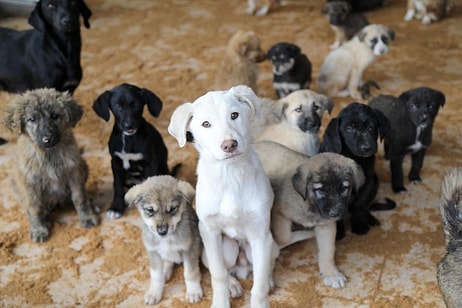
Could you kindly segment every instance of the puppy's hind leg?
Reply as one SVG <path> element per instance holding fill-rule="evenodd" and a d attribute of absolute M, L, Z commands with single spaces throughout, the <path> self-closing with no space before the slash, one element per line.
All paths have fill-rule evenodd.
<path fill-rule="evenodd" d="M 187 300 L 191 303 L 198 303 L 202 299 L 203 293 L 201 286 L 201 272 L 200 272 L 198 256 L 195 256 L 192 251 L 188 251 L 183 254 L 184 276 L 186 287 L 186 296 Z"/>

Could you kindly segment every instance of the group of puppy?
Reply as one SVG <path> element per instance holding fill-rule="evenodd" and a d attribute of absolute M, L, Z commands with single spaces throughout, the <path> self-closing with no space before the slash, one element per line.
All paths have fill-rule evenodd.
<path fill-rule="evenodd" d="M 127 206 L 137 208 L 143 221 L 142 238 L 149 257 L 151 282 L 145 297 L 146 304 L 156 304 L 161 300 L 165 282 L 171 277 L 174 263 L 183 263 L 187 300 L 194 304 L 202 299 L 200 261 L 210 270 L 213 292 L 212 307 L 230 307 L 229 297 L 238 297 L 244 292 L 239 280 L 253 274 L 251 307 L 269 307 L 268 293 L 274 286 L 273 269 L 280 250 L 294 243 L 314 237 L 317 241 L 319 270 L 324 285 L 336 288 L 345 287 L 346 277 L 335 266 L 335 241 L 345 236 L 344 217 L 350 217 L 352 233 L 364 234 L 380 222 L 369 211 L 393 209 L 396 205 L 390 198 L 384 203 L 375 202 L 379 182 L 374 168 L 379 139 L 384 141 L 385 157 L 390 160 L 392 190 L 397 193 L 406 192 L 403 177 L 403 159 L 409 152 L 413 157 L 408 179 L 418 184 L 426 150 L 431 145 L 433 124 L 439 109 L 446 103 L 444 93 L 426 86 L 404 91 L 400 96 L 377 95 L 366 104 L 353 102 L 343 109 L 329 122 L 322 139 L 318 136 L 324 112 L 332 113 L 334 96 L 364 97 L 360 92 L 362 72 L 375 56 L 386 53 L 394 32 L 384 25 L 367 24 L 348 40 L 336 39 L 331 53 L 326 57 L 318 78 L 318 93 L 311 90 L 311 63 L 296 45 L 284 42 L 275 45 L 266 53 L 261 49 L 258 37 L 252 32 L 240 31 L 229 41 L 221 72 L 227 79 L 217 79 L 216 88 L 193 101 L 178 106 L 171 116 L 168 132 L 177 140 L 180 148 L 191 142 L 199 153 L 196 188 L 175 176 L 180 165 L 168 168 L 168 151 L 158 130 L 143 117 L 144 105 L 153 117 L 159 117 L 163 106 L 162 100 L 150 90 L 125 83 L 104 92 L 93 102 L 93 110 L 107 122 L 113 114 L 114 124 L 108 144 L 113 175 L 113 201 L 106 214 L 109 219 L 121 218 Z M 80 64 L 71 52 L 60 51 L 70 56 L 53 75 L 43 68 L 43 76 L 28 77 L 31 58 L 20 56 L 25 65 L 13 73 L 0 71 L 0 90 L 22 93 L 7 109 L 4 125 L 17 134 L 17 168 L 14 175 L 30 225 L 30 238 L 36 242 L 48 241 L 52 222 L 49 214 L 58 205 L 73 203 L 84 228 L 98 225 L 98 208 L 90 204 L 85 187 L 89 171 L 71 130 L 83 116 L 83 109 L 71 96 L 82 78 Z M 3 28 L 0 33 L 12 49 L 49 53 L 75 40 L 78 58 L 80 54 L 79 16 L 83 15 L 86 28 L 91 12 L 82 0 L 49 2 L 40 0 L 29 19 L 36 30 L 18 31 Z M 444 179 L 441 210 L 449 254 L 438 267 L 438 279 L 448 305 L 460 306 L 459 294 L 452 292 L 457 276 L 451 271 L 458 259 L 462 171 L 459 167 Z M 277 100 L 260 98 L 257 89 L 258 61 L 272 60 Z M 55 42 L 45 36 L 51 29 L 62 34 L 50 36 Z M 11 59 L 18 56 L 1 51 Z M 334 8 L 334 1 L 325 4 Z"/>

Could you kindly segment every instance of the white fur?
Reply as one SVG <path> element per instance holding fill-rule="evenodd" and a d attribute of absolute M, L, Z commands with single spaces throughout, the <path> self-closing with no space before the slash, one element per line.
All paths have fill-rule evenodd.
<path fill-rule="evenodd" d="M 249 130 L 250 123 L 259 111 L 260 103 L 254 92 L 247 86 L 236 86 L 227 91 L 218 91 L 208 92 L 193 103 L 186 103 L 178 107 L 173 113 L 168 130 L 171 135 L 177 139 L 181 148 L 186 142 L 186 132 L 190 131 L 194 138 L 194 145 L 199 153 L 199 157 L 197 169 L 196 208 L 199 219 L 199 228 L 208 262 L 212 280 L 213 294 L 212 308 L 230 308 L 229 296 L 230 276 L 225 264 L 223 241 L 223 235 L 249 244 L 251 248 L 251 259 L 254 260 L 252 269 L 254 283 L 251 292 L 251 307 L 269 307 L 268 294 L 272 277 L 272 268 L 275 257 L 274 249 L 276 245 L 270 231 L 270 214 L 274 195 L 269 180 L 255 151 L 250 145 Z M 234 151 L 225 152 L 221 146 L 231 140 L 238 142 Z"/>

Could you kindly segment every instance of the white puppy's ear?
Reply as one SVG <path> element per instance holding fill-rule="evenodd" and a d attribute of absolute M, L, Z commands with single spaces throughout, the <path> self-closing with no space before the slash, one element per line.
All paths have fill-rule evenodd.
<path fill-rule="evenodd" d="M 171 117 L 170 122 L 168 128 L 168 132 L 177 140 L 180 147 L 182 147 L 186 144 L 187 138 L 187 131 L 188 127 L 193 115 L 193 103 L 184 103 L 176 108 Z"/>
<path fill-rule="evenodd" d="M 255 116 L 255 117 L 260 118 L 261 116 L 261 101 L 260 99 L 251 88 L 245 85 L 239 85 L 229 89 L 229 92 L 236 96 L 238 100 L 242 101 L 248 104 L 252 111 Z"/>

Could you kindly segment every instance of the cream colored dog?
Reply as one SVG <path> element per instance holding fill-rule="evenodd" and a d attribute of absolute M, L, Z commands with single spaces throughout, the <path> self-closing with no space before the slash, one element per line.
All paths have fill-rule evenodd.
<path fill-rule="evenodd" d="M 197 167 L 196 208 L 199 219 L 199 228 L 207 258 L 212 280 L 213 294 L 212 308 L 230 308 L 229 295 L 230 275 L 225 265 L 223 251 L 223 234 L 242 243 L 248 243 L 251 249 L 251 258 L 253 262 L 253 286 L 251 292 L 251 307 L 269 307 L 268 293 L 272 282 L 272 267 L 278 251 L 270 231 L 270 215 L 274 195 L 268 178 L 264 171 L 260 160 L 251 145 L 250 123 L 260 111 L 260 100 L 248 86 L 238 86 L 225 91 L 211 91 L 200 97 L 192 103 L 186 103 L 178 107 L 172 115 L 168 129 L 169 133 L 178 140 L 180 148 L 186 144 L 188 131 L 192 136 L 193 143 L 199 154 L 199 158 Z"/>
<path fill-rule="evenodd" d="M 433 22 L 441 20 L 450 10 L 452 5 L 449 0 L 407 0 L 407 9 L 404 18 L 405 21 L 409 21 L 414 18 L 420 20 L 421 20 L 422 24 L 429 24 Z"/>
<path fill-rule="evenodd" d="M 318 133 L 321 126 L 324 113 L 326 110 L 330 114 L 333 108 L 333 103 L 331 99 L 325 96 L 310 90 L 298 90 L 275 102 L 271 105 L 272 112 L 277 120 L 272 123 L 265 125 L 258 137 L 259 140 L 270 140 L 282 144 L 295 151 L 308 156 L 313 156 L 318 153 L 320 142 Z"/>
<path fill-rule="evenodd" d="M 337 153 L 321 153 L 309 158 L 276 143 L 264 141 L 254 145 L 255 149 L 262 159 L 264 166 L 270 177 L 275 196 L 272 212 L 271 228 L 275 239 L 281 249 L 296 242 L 315 237 L 318 247 L 318 263 L 321 276 L 325 285 L 335 288 L 341 288 L 345 286 L 346 278 L 337 268 L 335 264 L 335 251 L 336 221 L 343 218 L 348 213 L 348 207 L 353 191 L 357 191 L 364 181 L 364 176 L 361 168 L 351 159 Z M 295 224 L 303 228 L 294 228 Z M 278 166 L 280 170 L 276 170 L 274 166 Z"/>
<path fill-rule="evenodd" d="M 394 39 L 394 31 L 386 26 L 378 24 L 371 24 L 364 27 L 351 39 L 338 48 L 329 53 L 322 64 L 318 78 L 318 91 L 331 97 L 344 97 L 349 96 L 355 99 L 362 99 L 359 88 L 363 84 L 362 76 L 365 69 L 372 64 L 376 57 L 386 54 L 388 51 L 390 41 Z"/>
<path fill-rule="evenodd" d="M 258 93 L 257 81 L 259 74 L 259 70 L 258 63 L 265 60 L 266 55 L 261 47 L 261 43 L 259 37 L 254 32 L 239 30 L 231 37 L 228 43 L 224 57 L 223 57 L 216 77 L 215 86 L 217 90 L 226 90 L 233 86 L 242 85 L 246 85 L 252 88 L 255 93 Z"/>

